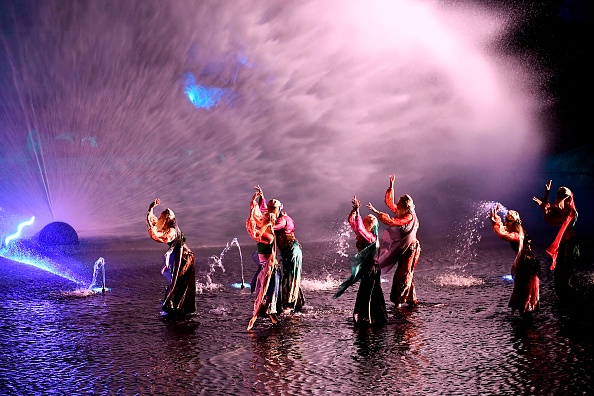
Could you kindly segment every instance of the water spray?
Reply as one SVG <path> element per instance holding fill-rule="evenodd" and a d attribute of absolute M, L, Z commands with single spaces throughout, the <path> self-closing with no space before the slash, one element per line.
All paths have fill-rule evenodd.
<path fill-rule="evenodd" d="M 237 246 L 239 251 L 241 268 L 241 283 L 240 288 L 243 289 L 245 288 L 244 271 L 243 261 L 241 249 L 239 244 L 237 238 L 233 238 L 233 240 L 227 243 L 225 248 L 224 248 L 219 257 L 215 256 L 211 256 L 211 258 L 215 264 L 219 265 L 222 269 L 222 260 L 226 252 L 230 250 L 233 245 Z M 237 284 L 233 284 L 234 287 Z"/>
<path fill-rule="evenodd" d="M 94 267 L 93 278 L 89 287 L 90 290 L 99 290 L 97 283 L 97 276 L 101 270 L 102 282 L 101 291 L 104 296 L 107 290 L 106 286 L 105 271 L 105 261 L 103 257 L 99 257 L 97 261 L 94 263 Z"/>

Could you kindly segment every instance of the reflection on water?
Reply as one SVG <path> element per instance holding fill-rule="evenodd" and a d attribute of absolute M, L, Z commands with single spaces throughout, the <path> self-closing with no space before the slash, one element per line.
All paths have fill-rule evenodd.
<path fill-rule="evenodd" d="M 586 394 L 594 387 L 591 372 L 594 367 L 591 319 L 581 309 L 559 306 L 551 286 L 553 276 L 546 270 L 542 277 L 542 310 L 531 322 L 511 315 L 507 306 L 513 284 L 503 279 L 511 264 L 509 252 L 498 244 L 477 243 L 475 260 L 458 273 L 444 246 L 425 246 L 415 279 L 421 305 L 397 309 L 389 303 L 389 324 L 377 329 L 358 329 L 353 326 L 352 315 L 357 286 L 337 300 L 331 298 L 337 286 L 349 271 L 348 259 L 331 246 L 304 244 L 303 286 L 308 304 L 304 312 L 283 316 L 279 326 L 272 326 L 268 320 L 257 321 L 253 331 L 245 332 L 254 297 L 249 288 L 232 287 L 242 277 L 239 252 L 230 249 L 225 256 L 225 271 L 212 271 L 208 258 L 221 252 L 221 248 L 197 249 L 197 283 L 218 285 L 199 289 L 196 314 L 177 321 L 160 315 L 160 304 L 166 284 L 159 272 L 161 251 L 137 248 L 127 249 L 104 247 L 77 252 L 77 262 L 89 264 L 82 270 L 87 278 L 93 271 L 93 263 L 100 254 L 110 264 L 106 275 L 110 293 L 76 293 L 77 286 L 67 279 L 5 259 L 0 260 L 0 395 L 55 394 L 250 394 L 301 395 L 335 393 L 388 395 L 449 394 Z M 389 293 L 392 275 L 387 273 L 381 286 Z M 251 278 L 255 267 L 247 265 L 245 276 Z"/>

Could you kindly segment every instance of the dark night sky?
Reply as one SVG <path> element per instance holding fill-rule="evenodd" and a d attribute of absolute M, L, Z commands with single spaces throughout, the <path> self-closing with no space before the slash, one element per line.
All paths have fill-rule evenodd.
<path fill-rule="evenodd" d="M 520 53 L 535 54 L 550 78 L 544 83 L 546 88 L 551 94 L 551 108 L 542 115 L 548 119 L 551 130 L 551 152 L 558 152 L 573 149 L 589 142 L 588 129 L 592 101 L 589 99 L 594 89 L 593 76 L 594 65 L 591 54 L 593 31 L 592 15 L 593 11 L 593 3 L 585 0 L 567 0 L 563 1 L 529 2 L 517 2 L 524 7 L 525 19 L 523 24 L 509 36 L 510 48 Z"/>

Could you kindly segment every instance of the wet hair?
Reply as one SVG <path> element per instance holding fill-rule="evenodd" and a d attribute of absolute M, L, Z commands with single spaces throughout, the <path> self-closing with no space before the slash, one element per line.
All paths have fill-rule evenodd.
<path fill-rule="evenodd" d="M 158 217 L 157 228 L 160 230 L 167 228 L 169 228 L 175 226 L 175 214 L 169 207 L 161 212 L 159 219 Z"/>
<path fill-rule="evenodd" d="M 408 210 L 408 212 L 410 212 L 414 211 L 415 206 L 413 200 L 411 196 L 407 194 L 404 194 L 404 195 L 400 197 L 398 202 L 402 202 L 406 207 Z"/>
<path fill-rule="evenodd" d="M 556 195 L 559 197 L 568 197 L 572 196 L 572 193 L 570 189 L 566 187 L 562 186 L 557 190 L 557 191 Z"/>
<path fill-rule="evenodd" d="M 378 224 L 378 222 L 377 217 L 372 214 L 368 214 L 363 220 L 365 226 L 369 231 L 373 231 L 373 230 Z"/>
<path fill-rule="evenodd" d="M 270 199 L 267 204 L 267 207 L 270 209 L 274 209 L 278 208 L 280 212 L 281 211 L 283 210 L 283 205 L 279 200 L 275 199 Z"/>
<path fill-rule="evenodd" d="M 521 225 L 522 223 L 520 216 L 518 212 L 513 210 L 509 210 L 505 216 L 506 222 L 512 223 L 516 223 Z"/>

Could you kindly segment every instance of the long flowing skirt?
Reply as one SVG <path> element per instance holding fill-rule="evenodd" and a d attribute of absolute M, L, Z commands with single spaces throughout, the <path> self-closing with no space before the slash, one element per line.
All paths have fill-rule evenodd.
<path fill-rule="evenodd" d="M 291 309 L 299 312 L 305 303 L 303 292 L 301 286 L 302 260 L 302 250 L 300 245 L 297 241 L 293 241 L 289 247 L 281 250 L 282 262 L 282 290 L 281 295 L 282 303 L 282 307 Z"/>
<path fill-rule="evenodd" d="M 172 253 L 173 264 L 171 270 L 171 278 L 168 285 L 162 305 L 162 310 L 168 314 L 173 315 L 182 315 L 194 313 L 196 309 L 195 303 L 196 299 L 195 260 L 194 253 L 184 244 L 179 243 L 175 246 Z"/>
<path fill-rule="evenodd" d="M 421 251 L 420 244 L 418 241 L 404 252 L 398 261 L 398 264 L 394 274 L 392 286 L 390 294 L 390 299 L 393 303 L 398 305 L 403 303 L 414 304 L 418 304 L 414 282 L 414 271 L 419 260 Z"/>
<path fill-rule="evenodd" d="M 368 325 L 377 326 L 385 324 L 388 318 L 385 300 L 381 285 L 381 271 L 376 264 L 362 270 L 366 272 L 361 278 L 353 312 L 353 318 L 356 325 L 360 326 L 364 326 Z"/>

